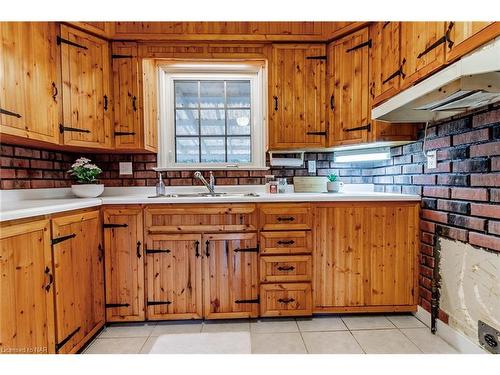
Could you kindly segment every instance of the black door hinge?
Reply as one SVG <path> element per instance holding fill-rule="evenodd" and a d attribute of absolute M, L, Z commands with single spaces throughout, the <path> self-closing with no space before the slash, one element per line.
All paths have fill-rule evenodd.
<path fill-rule="evenodd" d="M 327 60 L 327 56 L 325 55 L 320 55 L 318 56 L 307 56 L 306 59 L 319 60 Z"/>
<path fill-rule="evenodd" d="M 367 40 L 369 41 L 363 42 L 357 45 L 346 50 L 346 52 L 350 52 L 366 46 L 368 46 L 368 48 L 371 48 L 372 46 L 372 41 L 371 39 Z"/>
<path fill-rule="evenodd" d="M 314 131 L 310 132 L 306 132 L 306 135 L 312 135 L 323 136 L 327 136 L 327 132 L 325 131 Z"/>
<path fill-rule="evenodd" d="M 260 298 L 258 295 L 256 299 L 242 300 L 235 300 L 235 303 L 238 304 L 255 303 L 257 304 L 260 303 Z"/>
<path fill-rule="evenodd" d="M 91 131 L 87 129 L 81 129 L 73 127 L 65 126 L 61 124 L 59 126 L 59 130 L 61 134 L 65 132 L 65 131 L 70 132 L 76 132 L 87 133 L 91 133 Z"/>
<path fill-rule="evenodd" d="M 59 36 L 57 36 L 57 45 L 61 45 L 62 43 L 70 45 L 75 47 L 80 48 L 87 50 L 88 48 L 85 46 L 79 44 L 75 42 L 62 38 Z"/>
<path fill-rule="evenodd" d="M 404 58 L 398 70 L 397 70 L 388 77 L 381 83 L 384 84 L 388 82 L 394 78 L 398 76 L 400 76 L 404 79 L 406 76 L 403 71 L 403 67 L 406 62 L 406 59 Z"/>
<path fill-rule="evenodd" d="M 51 240 L 51 244 L 54 245 L 70 239 L 76 237 L 76 235 L 77 234 L 73 233 L 72 234 L 55 238 Z"/>
<path fill-rule="evenodd" d="M 440 45 L 444 43 L 448 43 L 448 48 L 452 47 L 454 43 L 451 39 L 450 36 L 451 30 L 454 26 L 454 22 L 450 22 L 446 31 L 444 35 L 426 48 L 426 49 L 417 55 L 417 59 L 422 57 Z"/>
<path fill-rule="evenodd" d="M 135 56 L 130 55 L 114 54 L 113 55 L 112 53 L 111 58 L 115 59 L 126 58 L 132 58 Z"/>
<path fill-rule="evenodd" d="M 60 351 L 58 350 L 63 347 L 75 334 L 79 332 L 81 327 L 79 327 L 72 332 L 63 340 L 55 345 L 56 349 L 56 351 Z"/>
<path fill-rule="evenodd" d="M 124 307 L 128 307 L 131 305 L 128 303 L 108 303 L 110 304 L 105 304 L 105 307 L 108 308 Z"/>
<path fill-rule="evenodd" d="M 137 133 L 133 132 L 127 132 L 115 131 L 114 134 L 116 136 L 121 136 L 134 135 Z"/>
<path fill-rule="evenodd" d="M 148 254 L 166 253 L 170 253 L 172 251 L 169 249 L 151 249 L 145 248 L 145 253 Z"/>
<path fill-rule="evenodd" d="M 371 130 L 371 124 L 366 124 L 368 125 L 365 125 L 353 128 L 346 128 L 342 130 L 345 132 L 349 132 L 356 131 L 367 130 L 369 133 Z"/>
<path fill-rule="evenodd" d="M 22 116 L 20 114 L 13 112 L 0 108 L 0 114 L 2 114 L 15 117 L 17 118 L 21 118 Z"/>
<path fill-rule="evenodd" d="M 164 304 L 169 305 L 173 302 L 170 301 L 147 301 L 147 306 L 164 305 Z"/>
<path fill-rule="evenodd" d="M 124 227 L 128 227 L 128 224 L 124 223 L 125 224 L 106 223 L 107 224 L 103 224 L 103 228 L 111 228 Z"/>
<path fill-rule="evenodd" d="M 251 248 L 238 248 L 234 249 L 234 252 L 253 252 L 258 253 L 259 251 L 259 247 L 257 244 L 257 247 Z"/>

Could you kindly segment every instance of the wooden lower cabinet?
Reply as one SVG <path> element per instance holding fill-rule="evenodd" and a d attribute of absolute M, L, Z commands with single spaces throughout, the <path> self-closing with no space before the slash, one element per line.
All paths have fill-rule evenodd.
<path fill-rule="evenodd" d="M 311 283 L 288 283 L 286 284 L 263 284 L 260 288 L 261 294 L 260 315 L 264 317 L 281 316 L 306 316 L 312 314 L 312 302 Z"/>
<path fill-rule="evenodd" d="M 73 353 L 77 351 L 103 326 L 105 321 L 104 298 L 104 271 L 103 261 L 104 253 L 102 242 L 100 211 L 93 211 L 58 217 L 52 220 L 55 297 L 56 323 L 56 352 L 61 353 Z"/>
<path fill-rule="evenodd" d="M 204 317 L 208 319 L 257 317 L 259 304 L 258 287 L 258 260 L 257 233 L 220 233 L 204 235 L 202 239 L 204 298 Z"/>
<path fill-rule="evenodd" d="M 201 319 L 203 315 L 202 292 L 202 270 L 201 243 L 202 239 L 200 234 L 156 234 L 148 237 L 145 250 L 146 256 L 146 270 L 147 320 L 192 319 Z"/>
<path fill-rule="evenodd" d="M 418 229 L 419 221 L 419 202 L 343 202 L 332 204 L 322 204 L 317 206 L 316 211 L 314 262 L 314 308 L 315 312 L 398 311 L 415 311 L 417 302 Z"/>
<path fill-rule="evenodd" d="M 44 219 L 5 226 L 1 226 L 0 237 L 0 354 L 13 354 L 24 353 L 28 354 L 55 353 L 53 293 L 53 275 L 50 238 L 50 221 Z"/>
<path fill-rule="evenodd" d="M 110 322 L 131 321 L 145 321 L 144 292 L 144 281 L 143 224 L 141 207 L 128 206 L 117 208 L 104 208 L 104 235 L 105 257 L 106 299 L 106 321 Z"/>

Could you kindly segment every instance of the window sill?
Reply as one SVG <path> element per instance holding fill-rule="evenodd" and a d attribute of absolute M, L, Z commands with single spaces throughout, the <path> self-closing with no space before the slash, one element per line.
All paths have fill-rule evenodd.
<path fill-rule="evenodd" d="M 218 170 L 224 170 L 235 171 L 239 170 L 243 171 L 260 170 L 269 170 L 271 167 L 224 167 L 216 166 L 212 167 L 204 166 L 185 166 L 180 167 L 160 167 L 152 168 L 156 171 L 169 171 L 198 170 L 209 170 L 213 171 Z"/>

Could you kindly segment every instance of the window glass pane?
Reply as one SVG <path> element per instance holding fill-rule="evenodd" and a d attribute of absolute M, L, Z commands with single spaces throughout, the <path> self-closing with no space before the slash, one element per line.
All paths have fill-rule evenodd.
<path fill-rule="evenodd" d="M 176 162 L 181 163 L 199 163 L 199 138 L 178 137 L 176 140 Z"/>
<path fill-rule="evenodd" d="M 250 137 L 228 137 L 227 157 L 227 161 L 230 162 L 243 163 L 247 163 L 251 162 L 251 144 Z"/>
<path fill-rule="evenodd" d="M 226 87 L 227 93 L 227 107 L 241 107 L 250 108 L 251 99 L 250 98 L 250 81 L 227 81 Z"/>
<path fill-rule="evenodd" d="M 198 110 L 176 110 L 176 135 L 198 135 L 199 131 L 199 117 Z"/>
<path fill-rule="evenodd" d="M 228 134 L 237 135 L 250 135 L 250 109 L 237 109 L 233 110 L 227 110 L 227 114 L 228 118 L 227 122 L 228 130 Z"/>
<path fill-rule="evenodd" d="M 225 135 L 225 114 L 224 110 L 201 110 L 201 135 Z"/>
<path fill-rule="evenodd" d="M 200 86 L 200 106 L 203 108 L 209 108 L 213 107 L 218 108 L 223 108 L 225 100 L 224 89 L 224 81 L 201 81 Z"/>
<path fill-rule="evenodd" d="M 198 107 L 198 81 L 174 81 L 175 93 L 175 103 L 176 107 Z"/>
<path fill-rule="evenodd" d="M 212 137 L 208 138 L 203 136 L 201 139 L 201 150 L 202 154 L 201 158 L 201 162 L 208 162 L 206 163 L 215 162 L 225 162 L 225 138 L 218 138 Z"/>

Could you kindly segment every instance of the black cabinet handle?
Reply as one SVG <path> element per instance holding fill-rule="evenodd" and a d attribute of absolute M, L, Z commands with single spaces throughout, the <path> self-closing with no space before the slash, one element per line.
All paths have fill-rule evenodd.
<path fill-rule="evenodd" d="M 205 244 L 206 245 L 205 252 L 206 257 L 209 257 L 210 256 L 209 249 L 210 242 L 207 240 Z"/>
<path fill-rule="evenodd" d="M 51 286 L 53 282 L 53 276 L 50 271 L 49 267 L 47 266 L 44 271 L 45 275 L 48 276 L 48 282 L 44 287 L 44 288 L 47 292 L 49 291 Z"/>
<path fill-rule="evenodd" d="M 132 96 L 131 98 L 132 104 L 132 108 L 135 113 L 137 110 L 136 102 L 137 98 L 136 96 Z"/>
<path fill-rule="evenodd" d="M 281 240 L 276 242 L 278 243 L 276 244 L 283 245 L 291 245 L 295 243 L 295 241 L 293 240 Z"/>
<path fill-rule="evenodd" d="M 277 111 L 278 111 L 278 98 L 277 96 L 273 96 L 274 102 L 275 102 L 275 106 L 274 110 Z"/>
<path fill-rule="evenodd" d="M 286 304 L 290 303 L 295 301 L 295 299 L 291 298 L 287 298 L 283 299 L 282 298 L 278 299 L 278 302 Z"/>
<path fill-rule="evenodd" d="M 58 93 L 58 89 L 55 83 L 56 82 L 52 82 L 53 95 L 52 96 L 54 101 L 56 101 L 56 100 Z"/>
<path fill-rule="evenodd" d="M 139 241 L 137 241 L 136 254 L 138 258 L 141 258 L 142 255 L 140 250 L 141 244 L 141 242 Z"/>
<path fill-rule="evenodd" d="M 334 97 L 333 93 L 330 97 L 330 108 L 333 112 L 334 108 Z"/>
<path fill-rule="evenodd" d="M 296 268 L 293 266 L 280 266 L 276 268 L 280 271 L 292 271 Z"/>
<path fill-rule="evenodd" d="M 195 241 L 195 256 L 198 258 L 200 256 L 199 249 L 199 243 L 200 245 L 199 241 Z"/>
<path fill-rule="evenodd" d="M 293 217 L 279 217 L 278 216 L 277 221 L 293 221 L 296 219 Z"/>
<path fill-rule="evenodd" d="M 108 109 L 108 96 L 106 95 L 104 95 L 104 110 L 107 111 Z"/>

